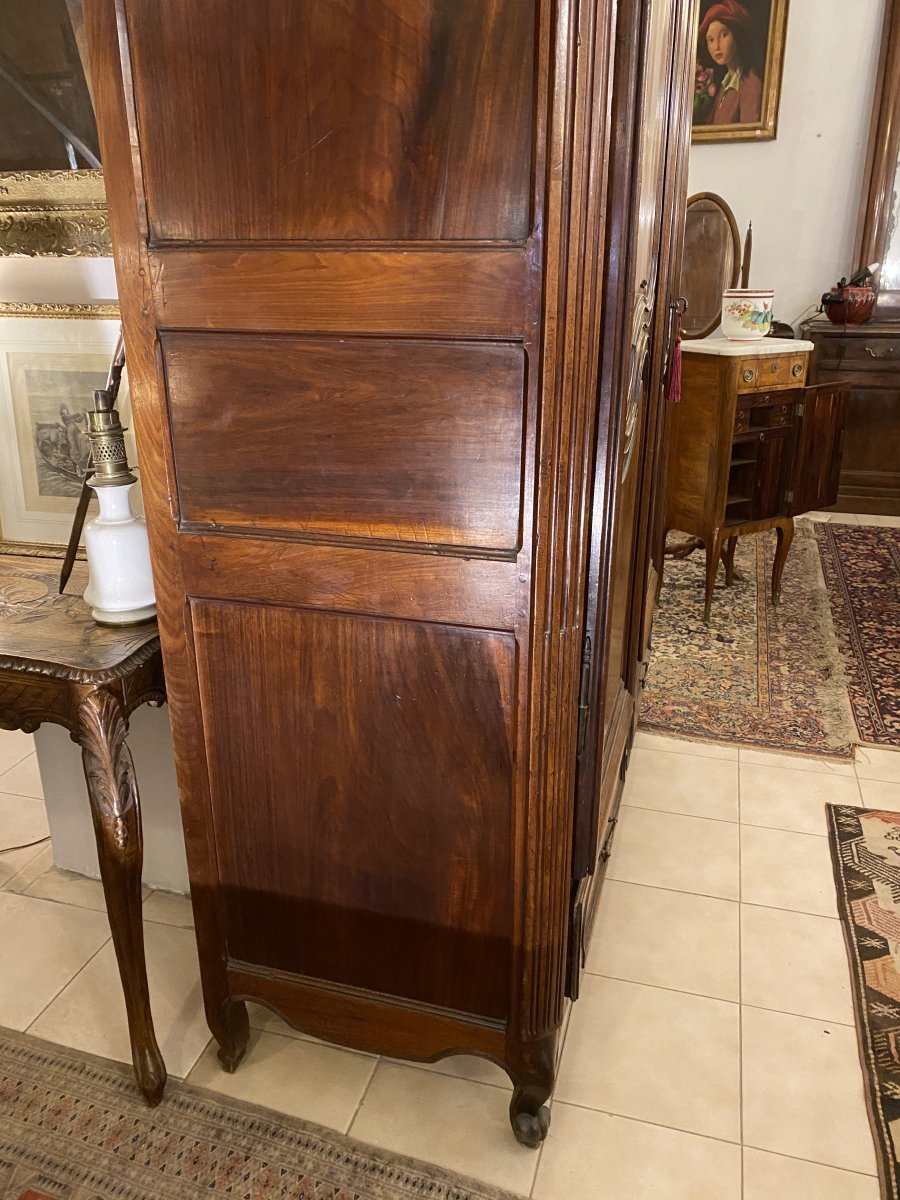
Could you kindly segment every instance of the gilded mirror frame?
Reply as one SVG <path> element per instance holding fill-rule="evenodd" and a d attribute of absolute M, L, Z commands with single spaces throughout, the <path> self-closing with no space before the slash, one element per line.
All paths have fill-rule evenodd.
<path fill-rule="evenodd" d="M 102 171 L 90 169 L 0 172 L 0 255 L 108 257 L 112 253 L 109 233 L 107 207 Z"/>
<path fill-rule="evenodd" d="M 873 110 L 857 233 L 855 266 L 883 261 L 889 244 L 893 195 L 896 187 L 900 191 L 900 68 L 900 0 L 887 0 Z M 900 322 L 900 290 L 882 290 L 879 286 L 874 315 L 884 320 Z M 900 201 L 893 217 L 900 221 Z"/>

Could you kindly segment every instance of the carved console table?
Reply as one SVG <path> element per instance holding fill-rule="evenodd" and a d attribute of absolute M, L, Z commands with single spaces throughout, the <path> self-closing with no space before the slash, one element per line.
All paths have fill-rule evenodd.
<path fill-rule="evenodd" d="M 59 563 L 51 559 L 0 555 L 0 728 L 34 732 L 42 722 L 61 724 L 81 747 L 108 916 L 124 992 L 134 1068 L 139 1085 L 151 1106 L 160 1102 L 167 1077 L 154 1034 L 149 1002 L 142 926 L 141 877 L 143 850 L 138 793 L 131 755 L 125 742 L 129 714 L 142 703 L 162 704 L 166 698 L 156 622 L 120 629 L 98 627 L 80 596 L 88 579 L 84 564 L 76 563 L 70 584 L 71 594 L 57 595 Z"/>

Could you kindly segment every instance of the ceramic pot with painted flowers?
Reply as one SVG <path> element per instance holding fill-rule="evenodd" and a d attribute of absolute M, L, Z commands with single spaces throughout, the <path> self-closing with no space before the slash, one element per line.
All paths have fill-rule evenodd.
<path fill-rule="evenodd" d="M 774 291 L 763 289 L 727 289 L 723 292 L 722 313 L 722 331 L 726 338 L 737 341 L 753 341 L 766 337 L 771 329 L 774 298 Z"/>

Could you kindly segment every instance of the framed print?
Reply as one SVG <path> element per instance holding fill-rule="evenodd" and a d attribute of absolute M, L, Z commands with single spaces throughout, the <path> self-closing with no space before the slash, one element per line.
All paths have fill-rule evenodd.
<path fill-rule="evenodd" d="M 90 453 L 86 413 L 93 405 L 93 390 L 104 387 L 119 329 L 116 306 L 1 304 L 0 309 L 0 552 L 59 554 L 67 542 Z M 126 426 L 130 423 L 127 382 L 124 378 L 117 405 Z M 126 436 L 130 463 L 136 461 L 131 431 Z"/>
<path fill-rule="evenodd" d="M 692 119 L 692 142 L 703 142 L 771 140 L 775 138 L 788 12 L 788 0 L 701 0 L 699 11 Z"/>

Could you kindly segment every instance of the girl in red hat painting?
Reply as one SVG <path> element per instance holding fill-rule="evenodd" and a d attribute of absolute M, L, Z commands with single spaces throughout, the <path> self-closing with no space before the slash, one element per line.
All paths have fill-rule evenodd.
<path fill-rule="evenodd" d="M 760 122 L 762 103 L 762 81 L 751 52 L 753 33 L 750 14 L 745 6 L 737 0 L 723 0 L 712 4 L 706 11 L 699 26 L 697 75 L 694 106 L 694 124 L 715 125 L 753 124 Z"/>

